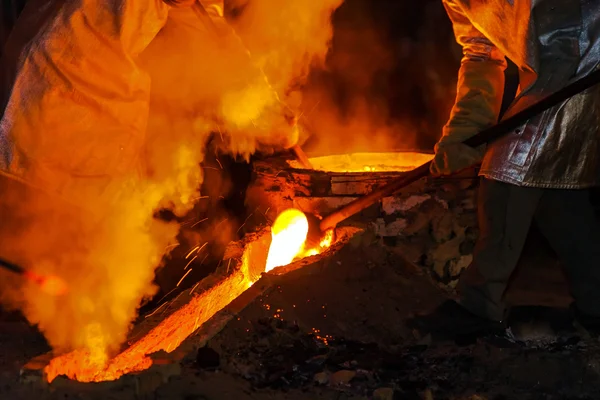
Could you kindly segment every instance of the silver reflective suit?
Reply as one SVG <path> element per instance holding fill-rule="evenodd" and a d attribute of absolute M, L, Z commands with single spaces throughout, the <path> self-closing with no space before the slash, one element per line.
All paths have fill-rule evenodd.
<path fill-rule="evenodd" d="M 473 314 L 496 321 L 506 321 L 508 309 L 504 300 L 504 294 L 519 260 L 531 225 L 534 221 L 561 261 L 569 278 L 574 307 L 579 313 L 600 321 L 600 227 L 587 190 L 581 190 L 598 184 L 600 180 L 600 89 L 599 85 L 530 120 L 487 148 L 480 172 L 483 177 L 478 192 L 478 221 L 480 232 L 473 254 L 473 262 L 461 275 L 458 287 L 461 305 Z M 458 143 L 497 122 L 503 95 L 506 57 L 519 67 L 520 85 L 515 99 L 505 115 L 510 116 L 596 69 L 600 58 L 600 0 L 443 0 L 464 54 L 460 69 L 456 102 L 436 150 L 443 154 L 444 146 Z M 449 153 L 444 159 L 449 166 L 452 161 Z M 468 148 L 459 150 L 458 154 L 473 150 Z"/>
<path fill-rule="evenodd" d="M 598 67 L 600 56 L 600 0 L 563 1 L 558 0 L 442 0 L 453 23 L 457 41 L 463 48 L 464 55 L 460 69 L 457 99 L 440 142 L 456 142 L 473 135 L 497 121 L 503 94 L 506 57 L 517 65 L 520 75 L 520 86 L 516 98 L 505 116 L 510 116 L 569 83 L 588 74 Z M 527 187 L 572 189 L 596 186 L 600 181 L 600 85 L 573 98 L 533 119 L 502 139 L 489 146 L 479 174 L 490 179 Z"/>

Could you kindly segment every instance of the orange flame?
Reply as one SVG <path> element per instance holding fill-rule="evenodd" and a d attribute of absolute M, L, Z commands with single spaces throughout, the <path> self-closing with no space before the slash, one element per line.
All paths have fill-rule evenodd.
<path fill-rule="evenodd" d="M 265 272 L 268 272 L 277 267 L 288 265 L 303 251 L 309 228 L 308 218 L 300 210 L 294 209 L 288 209 L 279 214 L 275 221 L 272 228 L 272 241 L 268 254 Z"/>
<path fill-rule="evenodd" d="M 268 272 L 277 267 L 288 265 L 296 259 L 320 254 L 323 250 L 331 246 L 333 239 L 333 231 L 326 232 L 324 236 L 317 247 L 313 248 L 306 248 L 306 241 L 309 228 L 308 219 L 302 211 L 293 208 L 285 210 L 279 214 L 274 223 L 272 229 L 272 241 L 269 249 L 265 271 Z"/>

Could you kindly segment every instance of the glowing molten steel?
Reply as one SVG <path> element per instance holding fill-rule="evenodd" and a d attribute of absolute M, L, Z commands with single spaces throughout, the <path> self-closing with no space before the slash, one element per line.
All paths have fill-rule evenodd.
<path fill-rule="evenodd" d="M 282 212 L 276 219 L 272 228 L 272 242 L 269 251 L 265 271 L 268 272 L 277 267 L 290 264 L 302 251 L 308 234 L 309 226 L 306 216 L 300 211 L 296 209 L 289 209 Z"/>
<path fill-rule="evenodd" d="M 304 213 L 297 209 L 287 209 L 280 214 L 276 219 L 272 228 L 272 241 L 269 250 L 265 271 L 268 272 L 277 267 L 287 265 L 291 263 L 296 259 L 319 254 L 325 249 L 331 246 L 333 237 L 333 232 L 327 232 L 324 238 L 316 248 L 305 248 L 309 225 L 308 220 Z"/>
<path fill-rule="evenodd" d="M 343 173 L 378 172 L 400 172 L 413 170 L 417 166 L 421 165 L 431 160 L 434 157 L 430 154 L 414 152 L 395 152 L 377 153 L 356 153 L 315 157 L 309 159 L 314 168 L 321 171 Z M 303 168 L 297 161 L 289 161 L 290 165 L 295 168 Z"/>
<path fill-rule="evenodd" d="M 54 358 L 45 369 L 47 381 L 52 382 L 58 375 L 66 375 L 68 378 L 82 382 L 98 382 L 115 380 L 128 373 L 143 371 L 152 365 L 152 361 L 148 355 L 162 350 L 169 353 L 176 349 L 182 342 L 198 328 L 242 293 L 253 283 L 249 279 L 249 273 L 246 265 L 243 265 L 239 272 L 227 277 L 217 285 L 203 293 L 189 294 L 191 298 L 184 306 L 168 316 L 157 326 L 124 351 L 108 361 L 104 354 L 99 352 L 79 350 Z"/>
<path fill-rule="evenodd" d="M 225 278 L 209 289 L 200 293 L 186 292 L 180 302 L 183 306 L 164 318 L 159 324 L 142 337 L 137 339 L 131 346 L 110 360 L 103 351 L 103 338 L 100 330 L 90 326 L 86 333 L 89 337 L 88 343 L 98 342 L 97 349 L 80 350 L 59 356 L 51 360 L 45 370 L 47 381 L 52 382 L 58 375 L 66 375 L 68 378 L 82 382 L 98 382 L 115 380 L 128 373 L 143 371 L 153 364 L 148 355 L 162 350 L 168 353 L 172 352 L 189 336 L 207 321 L 250 287 L 260 276 L 260 272 L 289 264 L 295 259 L 318 254 L 332 245 L 333 232 L 329 232 L 317 247 L 312 249 L 305 249 L 305 242 L 308 231 L 308 220 L 300 210 L 289 209 L 279 215 L 272 227 L 272 238 L 265 269 L 251 265 L 256 262 L 251 253 L 249 245 L 245 251 L 241 268 Z M 257 248 L 261 248 L 261 241 L 257 239 Z M 266 248 L 259 250 L 264 255 Z"/>

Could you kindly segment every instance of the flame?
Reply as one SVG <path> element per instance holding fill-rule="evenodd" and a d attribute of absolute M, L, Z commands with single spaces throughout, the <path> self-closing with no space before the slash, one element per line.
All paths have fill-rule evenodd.
<path fill-rule="evenodd" d="M 287 209 L 277 216 L 272 228 L 272 242 L 269 251 L 265 271 L 268 272 L 277 267 L 289 264 L 303 251 L 309 228 L 308 220 L 304 213 L 296 209 Z"/>
<path fill-rule="evenodd" d="M 179 309 L 166 317 L 155 327 L 118 355 L 111 358 L 106 354 L 107 338 L 100 323 L 89 323 L 82 332 L 87 345 L 85 349 L 81 349 L 55 357 L 46 367 L 44 371 L 48 382 L 52 382 L 58 375 L 65 375 L 71 379 L 83 382 L 92 382 L 113 381 L 128 373 L 143 371 L 152 366 L 152 360 L 148 355 L 162 350 L 169 353 L 177 349 L 181 343 L 207 321 L 253 285 L 260 276 L 261 267 L 255 267 L 258 259 L 263 260 L 268 244 L 267 238 L 250 242 L 244 251 L 241 267 L 214 286 L 205 291 L 193 289 L 180 300 L 182 305 Z M 296 258 L 317 255 L 333 243 L 333 231 L 327 231 L 318 246 L 311 249 L 305 249 L 305 242 L 308 231 L 308 220 L 302 212 L 296 209 L 287 209 L 278 216 L 272 228 L 272 238 L 265 270 L 268 271 L 279 266 L 290 264 Z M 81 298 L 82 308 L 93 307 L 90 298 Z M 150 318 L 156 313 L 159 318 L 165 310 L 161 307 L 145 318 Z M 177 305 L 170 305 L 164 308 L 177 308 Z"/>
<path fill-rule="evenodd" d="M 269 249 L 265 271 L 268 272 L 277 267 L 288 265 L 298 258 L 302 258 L 319 254 L 333 243 L 333 230 L 326 232 L 318 245 L 313 248 L 306 248 L 306 241 L 309 228 L 308 219 L 302 211 L 293 208 L 285 210 L 279 214 L 274 223 L 272 229 L 272 241 Z"/>

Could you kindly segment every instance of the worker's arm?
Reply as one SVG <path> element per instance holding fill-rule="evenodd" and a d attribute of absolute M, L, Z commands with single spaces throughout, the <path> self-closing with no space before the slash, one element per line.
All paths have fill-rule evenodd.
<path fill-rule="evenodd" d="M 504 71 L 507 65 L 505 57 L 498 48 L 491 43 L 480 31 L 476 29 L 454 0 L 443 0 L 448 15 L 452 22 L 456 40 L 463 50 L 463 55 L 458 75 L 457 92 L 455 103 L 451 111 L 449 120 L 443 129 L 443 135 L 435 147 L 436 155 L 433 162 L 431 172 L 435 175 L 445 175 L 472 166 L 481 160 L 484 149 L 473 149 L 460 143 L 476 134 L 482 130 L 497 123 L 502 102 L 504 87 Z"/>
<path fill-rule="evenodd" d="M 15 28 L 20 34 L 11 38 L 10 48 L 14 50 L 6 61 L 14 72 L 9 78 L 11 85 L 6 110 L 0 125 L 0 149 L 7 169 L 51 191 L 68 192 L 73 177 L 114 177 L 129 173 L 136 169 L 145 136 L 149 103 L 150 79 L 137 63 L 138 56 L 154 38 L 166 21 L 168 8 L 161 0 L 80 1 L 76 2 L 29 0 Z"/>

